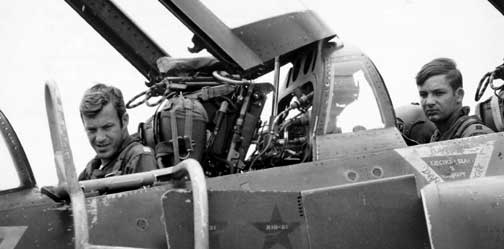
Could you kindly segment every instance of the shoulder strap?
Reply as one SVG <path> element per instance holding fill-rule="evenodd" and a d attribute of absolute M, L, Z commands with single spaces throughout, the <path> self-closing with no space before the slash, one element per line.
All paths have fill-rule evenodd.
<path fill-rule="evenodd" d="M 191 144 L 192 136 L 193 125 L 194 105 L 193 100 L 187 99 L 186 98 L 184 103 L 185 115 L 184 134 L 185 139 L 187 139 Z M 186 144 L 186 149 L 190 147 L 190 144 Z"/>
<path fill-rule="evenodd" d="M 78 180 L 87 180 L 92 179 L 93 172 L 99 168 L 101 164 L 101 162 L 99 159 L 95 158 L 93 158 L 86 166 L 86 167 L 79 175 Z"/>
<path fill-rule="evenodd" d="M 497 131 L 499 131 L 503 130 L 504 126 L 502 121 L 503 119 L 502 118 L 500 106 L 500 99 L 498 96 L 494 95 L 493 95 L 490 102 L 491 110 L 493 118 L 493 121 Z"/>
<path fill-rule="evenodd" d="M 475 116 L 465 116 L 463 121 L 461 122 L 460 123 L 457 128 L 455 134 L 453 138 L 461 138 L 464 133 L 468 127 L 469 128 L 471 125 L 478 124 L 482 124 L 482 122 Z"/>
<path fill-rule="evenodd" d="M 174 159 L 174 164 L 176 164 L 180 161 L 179 154 L 178 134 L 177 128 L 176 113 L 176 108 L 173 108 L 169 111 L 170 115 L 170 121 L 172 137 L 171 136 Z"/>
<path fill-rule="evenodd" d="M 132 165 L 127 165 L 126 157 L 129 153 L 130 150 L 136 145 L 135 140 L 134 140 L 130 142 L 123 151 L 122 150 L 118 157 L 118 164 L 120 165 L 121 169 L 118 169 L 122 171 L 121 174 L 123 174 L 127 172 L 132 172 L 132 170 L 134 170 Z"/>

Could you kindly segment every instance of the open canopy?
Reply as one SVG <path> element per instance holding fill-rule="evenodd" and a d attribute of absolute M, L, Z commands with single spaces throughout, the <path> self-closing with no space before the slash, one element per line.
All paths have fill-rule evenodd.
<path fill-rule="evenodd" d="M 245 71 L 270 71 L 260 67 L 266 67 L 275 57 L 284 55 L 303 46 L 335 35 L 330 29 L 313 11 L 309 10 L 301 3 L 295 0 L 281 1 L 236 1 L 226 2 L 211 0 L 159 0 L 195 34 L 195 47 L 205 48 L 221 61 L 234 64 Z"/>
<path fill-rule="evenodd" d="M 329 38 L 335 35 L 325 23 L 312 11 L 296 0 L 223 1 L 211 0 L 159 0 L 165 7 L 193 32 L 194 52 L 205 48 L 214 56 L 231 67 L 251 77 L 256 77 L 271 71 L 274 57 L 283 57 L 293 51 L 306 45 L 322 39 Z M 159 73 L 156 64 L 156 59 L 169 55 L 110 0 L 65 0 L 102 36 L 148 79 Z"/>

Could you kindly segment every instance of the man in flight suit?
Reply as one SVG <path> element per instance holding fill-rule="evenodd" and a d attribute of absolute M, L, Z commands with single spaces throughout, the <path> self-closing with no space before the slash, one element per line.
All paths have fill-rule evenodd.
<path fill-rule="evenodd" d="M 122 94 L 120 90 L 114 87 L 101 84 L 96 84 L 85 92 L 80 105 L 80 115 L 90 143 L 97 155 L 87 165 L 85 169 L 79 176 L 79 180 L 86 180 L 153 170 L 158 168 L 153 154 L 151 149 L 143 145 L 136 139 L 129 135 L 127 128 L 129 117 L 126 110 Z"/>
<path fill-rule="evenodd" d="M 447 140 L 484 134 L 493 133 L 493 131 L 482 123 L 476 116 L 468 116 L 470 109 L 466 106 L 462 106 L 462 102 L 464 95 L 464 91 L 462 87 L 462 76 L 453 60 L 446 58 L 437 58 L 424 65 L 418 73 L 416 77 L 416 82 L 419 93 L 422 108 L 427 118 L 435 124 L 436 129 L 431 138 L 431 142 Z"/>

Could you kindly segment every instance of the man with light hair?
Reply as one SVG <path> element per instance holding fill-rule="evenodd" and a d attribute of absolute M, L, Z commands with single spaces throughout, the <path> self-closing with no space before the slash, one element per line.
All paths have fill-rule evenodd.
<path fill-rule="evenodd" d="M 87 180 L 153 170 L 158 168 L 153 154 L 151 149 L 143 145 L 136 139 L 129 135 L 127 128 L 129 117 L 126 109 L 121 91 L 117 88 L 100 83 L 95 85 L 86 91 L 82 99 L 80 106 L 80 115 L 90 144 L 97 154 L 87 165 L 85 169 L 79 176 L 79 180 Z"/>

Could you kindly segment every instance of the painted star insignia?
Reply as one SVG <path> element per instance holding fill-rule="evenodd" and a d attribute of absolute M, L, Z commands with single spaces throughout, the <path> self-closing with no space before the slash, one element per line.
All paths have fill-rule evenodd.
<path fill-rule="evenodd" d="M 263 249 L 268 249 L 273 247 L 277 243 L 281 245 L 287 249 L 293 249 L 289 239 L 288 234 L 290 233 L 300 225 L 300 222 L 284 222 L 280 214 L 278 207 L 275 205 L 270 221 L 266 222 L 260 222 L 252 223 L 255 227 L 266 235 L 263 247 Z"/>

